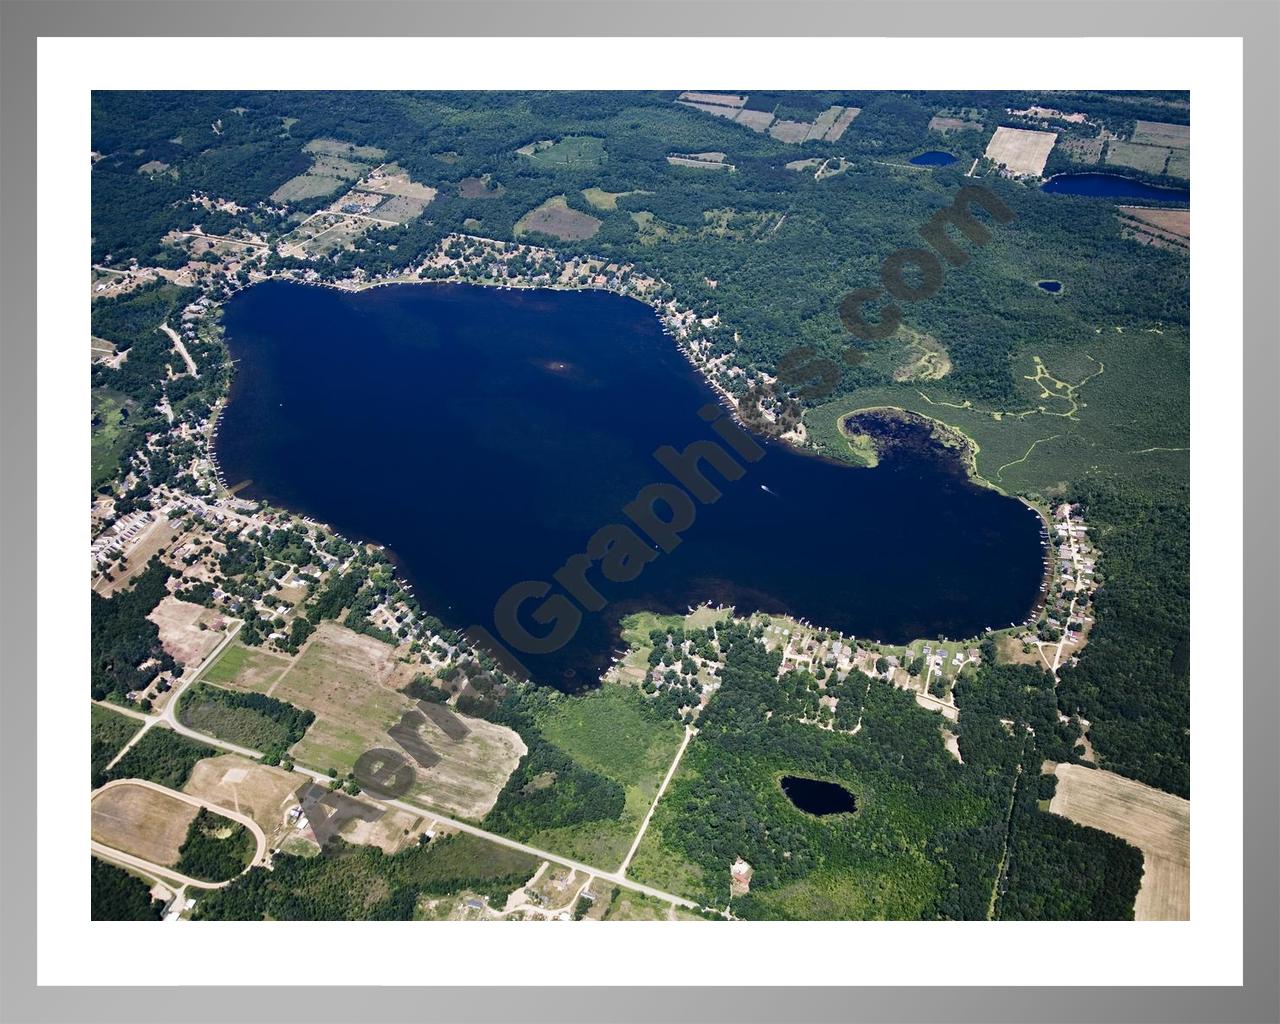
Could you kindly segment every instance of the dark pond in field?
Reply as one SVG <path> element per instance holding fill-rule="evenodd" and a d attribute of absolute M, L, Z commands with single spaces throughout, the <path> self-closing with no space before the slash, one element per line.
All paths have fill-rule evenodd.
<path fill-rule="evenodd" d="M 1058 281 L 1048 280 L 1037 281 L 1038 287 L 1047 292 L 1058 294 L 1062 289 L 1062 283 Z"/>
<path fill-rule="evenodd" d="M 1150 201 L 1189 202 L 1191 191 L 1187 188 L 1165 187 L 1150 185 L 1135 179 L 1120 175 L 1095 172 L 1083 172 L 1054 175 L 1041 186 L 1044 192 L 1110 198 L 1141 199 Z"/>
<path fill-rule="evenodd" d="M 601 612 L 575 611 L 593 595 L 572 573 L 552 576 L 604 526 L 632 523 L 622 510 L 648 484 L 665 483 L 679 494 L 688 490 L 653 454 L 666 444 L 681 452 L 697 440 L 727 446 L 699 413 L 717 397 L 679 353 L 650 308 L 636 301 L 598 292 L 509 290 L 457 285 L 399 285 L 354 293 L 269 281 L 237 294 L 225 307 L 226 340 L 237 363 L 231 398 L 220 422 L 217 449 L 227 483 L 249 482 L 242 492 L 330 524 L 346 536 L 386 545 L 426 611 L 460 630 L 477 623 L 496 635 L 495 603 L 517 583 L 544 581 L 517 605 L 519 624 L 537 637 L 559 629 L 569 638 L 553 653 L 529 653 L 507 635 L 509 648 L 539 680 L 570 689 L 592 684 L 617 650 L 616 619 L 640 608 L 681 613 L 703 600 L 795 615 L 869 639 L 900 641 L 927 636 L 963 637 L 1025 618 L 1038 597 L 1043 572 L 1039 518 L 1018 502 L 971 483 L 956 458 L 931 444 L 897 445 L 874 470 L 852 468 L 766 442 L 757 462 L 734 457 L 743 474 L 732 482 L 702 463 L 706 478 L 723 496 L 713 503 L 685 499 L 696 515 L 667 554 L 645 540 L 631 565 L 643 570 L 627 582 L 608 582 L 597 563 L 585 575 L 607 604 Z M 654 516 L 671 519 L 670 509 L 656 501 Z"/>
<path fill-rule="evenodd" d="M 788 798 L 797 808 L 811 814 L 819 816 L 851 812 L 857 809 L 854 795 L 838 784 L 803 777 L 785 776 L 780 780 L 782 789 Z"/>
<path fill-rule="evenodd" d="M 957 157 L 952 154 L 941 151 L 927 151 L 910 159 L 910 164 L 921 166 L 946 166 L 956 162 Z"/>

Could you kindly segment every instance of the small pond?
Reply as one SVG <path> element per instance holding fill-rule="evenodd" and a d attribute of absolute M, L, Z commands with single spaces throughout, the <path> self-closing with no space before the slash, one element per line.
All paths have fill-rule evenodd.
<path fill-rule="evenodd" d="M 857 809 L 854 795 L 843 787 L 834 783 L 796 776 L 784 776 L 780 781 L 784 793 L 797 808 L 808 813 L 819 816 L 852 812 Z"/>
<path fill-rule="evenodd" d="M 924 166 L 947 166 L 957 161 L 956 155 L 941 151 L 926 151 L 910 159 L 911 165 Z"/>
<path fill-rule="evenodd" d="M 1056 294 L 1062 291 L 1063 286 L 1061 282 L 1053 280 L 1042 280 L 1037 282 L 1038 287 L 1047 292 Z"/>

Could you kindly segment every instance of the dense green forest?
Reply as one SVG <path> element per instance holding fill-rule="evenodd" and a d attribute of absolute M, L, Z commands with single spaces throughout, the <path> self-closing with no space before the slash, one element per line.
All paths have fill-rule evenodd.
<path fill-rule="evenodd" d="M 107 780 L 104 771 L 105 767 L 141 727 L 142 722 L 95 704 L 91 709 L 91 765 L 92 787 L 97 788 Z"/>
<path fill-rule="evenodd" d="M 148 780 L 171 789 L 180 790 L 188 779 L 196 763 L 204 758 L 215 756 L 219 751 L 162 727 L 154 726 L 121 759 L 107 774 L 107 780 L 136 778 Z"/>
<path fill-rule="evenodd" d="M 138 877 L 114 865 L 91 857 L 91 919 L 95 921 L 157 921 L 161 919 L 163 907 L 161 902 L 150 897 L 150 887 Z"/>
<path fill-rule="evenodd" d="M 91 691 L 94 700 L 101 700 L 110 697 L 122 701 L 127 693 L 142 689 L 163 670 L 172 670 L 177 664 L 161 647 L 158 627 L 146 617 L 168 593 L 166 585 L 172 571 L 154 558 L 146 570 L 136 579 L 131 587 L 107 598 L 94 591 L 91 595 Z M 137 667 L 151 660 L 155 663 L 145 670 Z"/>
<path fill-rule="evenodd" d="M 1190 683 L 1189 494 L 1181 487 L 1153 496 L 1118 479 L 1084 481 L 1073 496 L 1084 505 L 1102 555 L 1099 569 L 1102 581 L 1095 598 L 1096 622 L 1077 666 L 1064 669 L 1058 697 L 1068 711 L 1077 711 L 1091 723 L 1090 737 L 1105 767 L 1182 796 L 1190 796 Z"/>
<path fill-rule="evenodd" d="M 352 846 L 335 837 L 320 855 L 310 858 L 277 853 L 271 871 L 257 866 L 225 888 L 213 892 L 197 905 L 195 917 L 207 920 L 412 920 L 419 899 L 425 895 L 445 896 L 467 890 L 477 891 L 500 903 L 506 894 L 527 880 L 539 866 L 536 858 L 463 833 L 418 845 L 389 856 L 373 846 Z"/>
<path fill-rule="evenodd" d="M 177 711 L 179 719 L 183 724 L 200 732 L 263 752 L 265 760 L 277 764 L 290 746 L 302 739 L 308 726 L 315 720 L 314 712 L 296 707 L 286 702 L 258 693 L 233 691 L 201 683 L 183 692 Z"/>
<path fill-rule="evenodd" d="M 202 807 L 189 825 L 185 840 L 179 850 L 179 858 L 173 866 L 179 872 L 202 880 L 218 882 L 235 877 L 251 862 L 255 849 L 254 837 L 245 825 L 226 819 Z"/>

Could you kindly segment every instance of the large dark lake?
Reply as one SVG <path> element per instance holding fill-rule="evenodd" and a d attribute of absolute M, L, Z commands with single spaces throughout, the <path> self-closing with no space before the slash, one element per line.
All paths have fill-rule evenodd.
<path fill-rule="evenodd" d="M 511 290 L 449 285 L 402 285 L 352 293 L 271 281 L 234 296 L 225 309 L 226 339 L 238 368 L 218 437 L 218 455 L 227 482 L 251 481 L 242 492 L 328 523 L 350 538 L 387 546 L 426 610 L 459 629 L 478 624 L 494 632 L 494 602 L 520 580 L 547 581 L 603 525 L 628 522 L 621 510 L 646 484 L 673 480 L 653 456 L 656 448 L 718 438 L 697 411 L 717 397 L 686 362 L 647 305 L 606 293 Z M 1018 502 L 970 483 L 957 460 L 932 444 L 897 445 L 876 469 L 852 468 L 767 442 L 765 455 L 734 483 L 707 472 L 724 493 L 715 504 L 700 505 L 678 548 L 655 559 L 630 583 L 607 583 L 594 568 L 590 577 L 610 603 L 600 614 L 587 613 L 572 640 L 551 655 L 518 654 L 537 679 L 567 689 L 592 684 L 617 647 L 617 617 L 637 609 L 681 612 L 703 600 L 793 614 L 870 640 L 901 641 L 928 636 L 964 637 L 1026 617 L 1043 580 L 1039 519 Z M 548 632 L 532 619 L 538 600 L 521 609 L 531 633 Z"/>
<path fill-rule="evenodd" d="M 1190 188 L 1156 186 L 1122 175 L 1098 172 L 1078 172 L 1053 175 L 1041 187 L 1044 192 L 1104 198 L 1137 199 L 1152 201 L 1190 202 Z"/>

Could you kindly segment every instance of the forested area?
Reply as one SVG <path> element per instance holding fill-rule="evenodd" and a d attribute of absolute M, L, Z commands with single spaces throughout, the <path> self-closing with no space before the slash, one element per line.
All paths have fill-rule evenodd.
<path fill-rule="evenodd" d="M 215 882 L 224 881 L 238 875 L 251 862 L 255 849 L 254 837 L 244 825 L 219 816 L 202 807 L 189 825 L 186 837 L 179 851 L 179 858 L 173 866 L 179 872 L 202 880 Z"/>
<path fill-rule="evenodd" d="M 1073 491 L 1073 500 L 1081 502 L 1101 553 L 1098 569 L 1101 582 L 1094 599 L 1096 621 L 1077 665 L 1063 669 L 1059 697 L 1066 711 L 1075 711 L 1091 722 L 1090 737 L 1103 767 L 1188 798 L 1190 794 L 1190 677 L 1189 492 L 1173 485 L 1156 495 L 1135 488 L 1118 478 L 1085 481 Z"/>
<path fill-rule="evenodd" d="M 216 756 L 219 751 L 160 726 L 153 726 L 121 759 L 107 774 L 107 781 L 118 779 L 144 779 L 178 791 L 185 785 L 196 763 L 204 758 Z"/>
<path fill-rule="evenodd" d="M 532 875 L 539 865 L 535 858 L 463 833 L 413 846 L 390 857 L 374 846 L 351 846 L 335 836 L 318 856 L 308 858 L 282 853 L 275 854 L 271 871 L 257 866 L 225 888 L 212 892 L 196 906 L 195 918 L 207 920 L 412 920 L 418 900 L 425 895 L 445 896 L 465 890 L 477 891 L 498 902 Z"/>
<path fill-rule="evenodd" d="M 821 109 L 828 101 L 861 106 L 862 112 L 838 142 L 812 140 L 796 147 L 671 102 L 674 94 L 636 93 L 383 94 L 372 104 L 365 93 L 222 94 L 223 135 L 206 138 L 215 96 L 195 95 L 189 112 L 129 93 L 95 97 L 95 146 L 113 156 L 95 165 L 95 180 L 113 178 L 119 188 L 152 201 L 153 180 L 135 169 L 152 157 L 170 161 L 187 188 L 204 188 L 252 206 L 294 173 L 307 140 L 328 136 L 383 149 L 415 178 L 440 190 L 424 215 L 400 227 L 374 230 L 316 265 L 323 276 L 339 277 L 357 266 L 372 274 L 407 265 L 470 218 L 480 224 L 472 233 L 509 239 L 519 217 L 555 195 L 604 222 L 585 242 L 556 242 L 556 249 L 627 260 L 671 283 L 680 299 L 697 310 L 718 311 L 743 365 L 772 370 L 781 355 L 802 341 L 833 357 L 850 341 L 835 312 L 840 297 L 852 288 L 875 285 L 885 256 L 918 243 L 917 229 L 967 181 L 960 166 L 923 172 L 904 163 L 914 151 L 965 141 L 928 132 L 931 113 L 949 106 L 981 106 L 994 128 L 1005 105 L 1033 102 L 1034 93 L 758 95 L 757 99 L 784 111 Z M 1098 320 L 1186 322 L 1185 257 L 1137 246 L 1119 236 L 1111 207 L 985 177 L 982 181 L 1017 213 L 976 260 L 948 275 L 941 291 L 930 301 L 906 304 L 909 324 L 936 337 L 952 356 L 951 387 L 970 398 L 1012 398 L 1008 361 L 1032 320 L 1044 341 L 1075 341 Z M 515 151 L 526 143 L 570 135 L 603 139 L 602 161 L 540 164 Z M 1109 116 L 1176 116 L 1161 97 L 1125 103 L 1086 95 L 1053 97 L 1054 104 L 1078 101 Z M 711 151 L 727 152 L 732 174 L 669 165 L 667 153 Z M 798 157 L 843 157 L 848 169 L 820 181 L 784 166 Z M 1047 304 L 1028 284 L 1048 272 L 1072 278 L 1063 300 Z M 612 211 L 592 207 L 580 193 L 589 186 L 623 194 Z M 870 383 L 875 372 L 840 362 L 842 391 Z M 148 245 L 156 229 L 145 221 L 119 232 Z M 129 129 L 122 126 L 139 105 L 164 109 Z M 653 214 L 657 237 L 641 232 L 633 213 Z M 494 187 L 464 196 L 460 183 L 481 177 Z M 99 219 L 119 218 L 122 202 L 94 211 Z M 205 216 L 175 208 L 174 225 Z M 128 158 L 112 149 L 124 137 L 131 139 Z M 192 138 L 208 148 L 194 155 Z M 254 174 L 243 172 L 252 153 Z"/>
<path fill-rule="evenodd" d="M 289 747 L 303 738 L 307 728 L 315 719 L 315 713 L 260 693 L 235 691 L 200 683 L 183 693 L 177 709 L 179 720 L 188 727 L 243 746 L 262 751 L 267 763 L 278 763 L 285 755 Z"/>
<path fill-rule="evenodd" d="M 91 786 L 96 789 L 107 780 L 104 771 L 106 766 L 141 727 L 141 722 L 103 707 L 95 705 L 91 710 Z"/>
<path fill-rule="evenodd" d="M 94 700 L 110 698 L 123 701 L 127 693 L 142 689 L 163 670 L 172 670 L 177 663 L 161 646 L 158 627 L 146 617 L 168 593 L 166 585 L 172 571 L 155 558 L 146 570 L 138 576 L 131 587 L 107 598 L 94 591 L 91 595 L 91 692 Z M 150 662 L 146 670 L 138 667 Z"/>
<path fill-rule="evenodd" d="M 1018 782 L 1010 830 L 1008 862 L 997 912 L 1001 920 L 1133 920 L 1135 899 L 1143 877 L 1143 853 L 1120 838 L 1037 808 L 1041 782 L 1053 778 L 1025 772 Z"/>
<path fill-rule="evenodd" d="M 139 878 L 120 868 L 91 856 L 91 919 L 95 921 L 160 921 L 164 904 L 151 898 L 149 886 Z"/>
<path fill-rule="evenodd" d="M 768 918 L 986 918 L 1002 848 L 1006 813 L 1020 752 L 1020 742 L 974 714 L 974 727 L 960 737 L 966 764 L 961 767 L 942 745 L 939 717 L 916 706 L 910 695 L 887 684 L 851 674 L 866 687 L 859 732 L 832 732 L 796 719 L 804 704 L 775 679 L 779 656 L 750 639 L 733 644 L 728 653 L 721 686 L 700 718 L 700 731 L 652 822 L 666 850 L 701 867 L 705 890 L 697 895 L 711 906 L 729 902 L 729 866 L 740 856 L 753 866 L 751 893 L 731 901 L 736 916 Z M 814 818 L 791 805 L 777 781 L 786 773 L 837 782 L 856 796 L 856 812 Z"/>
<path fill-rule="evenodd" d="M 552 698 L 536 688 L 513 686 L 487 717 L 517 731 L 529 750 L 508 780 L 484 823 L 490 830 L 525 839 L 540 830 L 616 819 L 622 814 L 625 798 L 623 787 L 613 780 L 580 764 L 545 738 L 536 721 L 538 704 Z"/>

